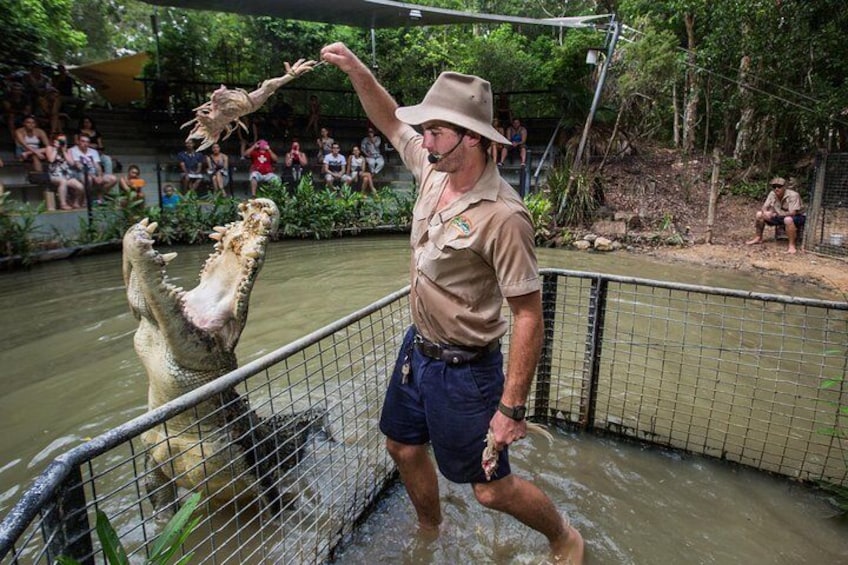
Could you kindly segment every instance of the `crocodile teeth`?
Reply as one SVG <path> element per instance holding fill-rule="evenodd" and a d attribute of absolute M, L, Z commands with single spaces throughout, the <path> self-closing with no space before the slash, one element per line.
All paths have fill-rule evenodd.
<path fill-rule="evenodd" d="M 145 227 L 147 232 L 152 235 L 155 231 L 159 225 L 155 222 L 154 222 L 147 225 Z"/>
<path fill-rule="evenodd" d="M 171 261 L 177 257 L 177 253 L 175 252 L 171 252 L 173 253 L 169 253 L 161 255 L 161 256 L 165 263 L 166 264 L 170 263 Z"/>
<path fill-rule="evenodd" d="M 216 226 L 212 229 L 216 232 L 223 234 L 227 232 L 229 230 L 225 227 L 221 226 Z"/>
<path fill-rule="evenodd" d="M 254 250 L 247 251 L 244 255 L 249 258 L 256 259 L 257 259 L 261 256 L 260 251 L 254 249 Z"/>
<path fill-rule="evenodd" d="M 213 240 L 220 241 L 223 236 L 223 234 L 218 232 L 212 232 L 214 233 L 210 233 L 208 237 Z"/>

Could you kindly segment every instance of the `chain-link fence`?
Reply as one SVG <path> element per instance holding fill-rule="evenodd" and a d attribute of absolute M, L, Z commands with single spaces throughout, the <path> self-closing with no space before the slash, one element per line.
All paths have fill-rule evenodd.
<path fill-rule="evenodd" d="M 804 237 L 805 249 L 812 250 L 826 255 L 843 257 L 848 256 L 848 153 L 836 153 L 834 154 L 820 154 L 817 161 L 816 174 Z"/>
<path fill-rule="evenodd" d="M 377 425 L 383 393 L 408 317 L 405 289 L 58 457 L 0 524 L 0 563 L 52 563 L 58 555 L 70 555 L 87 564 L 102 560 L 102 547 L 93 531 L 97 509 L 111 519 L 133 562 L 141 562 L 162 526 L 173 498 L 187 495 L 187 485 L 204 496 L 200 523 L 183 548 L 195 553 L 192 563 L 326 562 L 395 473 Z M 530 402 L 532 418 L 711 456 L 806 481 L 848 486 L 848 394 L 846 350 L 848 346 L 848 304 L 548 269 L 544 273 L 545 344 Z M 222 412 L 229 414 L 223 427 L 209 426 Z"/>

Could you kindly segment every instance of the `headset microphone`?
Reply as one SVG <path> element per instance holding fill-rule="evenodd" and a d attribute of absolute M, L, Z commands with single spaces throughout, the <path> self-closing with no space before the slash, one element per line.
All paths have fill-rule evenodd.
<path fill-rule="evenodd" d="M 430 164 L 436 164 L 445 157 L 449 155 L 458 148 L 462 141 L 464 137 L 465 133 L 463 133 L 458 141 L 448 152 L 440 154 L 429 154 L 427 158 Z"/>

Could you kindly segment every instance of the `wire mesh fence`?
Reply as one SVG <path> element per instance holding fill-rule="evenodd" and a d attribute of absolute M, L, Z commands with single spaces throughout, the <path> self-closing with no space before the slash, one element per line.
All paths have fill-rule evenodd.
<path fill-rule="evenodd" d="M 42 474 L 0 526 L 0 563 L 51 563 L 62 554 L 90 563 L 103 560 L 99 538 L 93 533 L 96 509 L 110 518 L 133 562 L 143 562 L 170 512 L 191 490 L 202 493 L 201 522 L 183 547 L 184 553 L 194 552 L 193 563 L 318 563 L 327 562 L 395 473 L 377 425 L 383 393 L 403 333 L 409 322 L 405 289 L 62 455 Z M 530 402 L 532 418 L 707 455 L 802 480 L 847 486 L 848 386 L 845 381 L 848 340 L 848 304 L 557 270 L 544 270 L 545 344 Z"/>
<path fill-rule="evenodd" d="M 848 153 L 819 154 L 817 165 L 817 171 L 808 218 L 808 225 L 805 230 L 805 247 L 826 255 L 842 257 L 848 256 Z"/>

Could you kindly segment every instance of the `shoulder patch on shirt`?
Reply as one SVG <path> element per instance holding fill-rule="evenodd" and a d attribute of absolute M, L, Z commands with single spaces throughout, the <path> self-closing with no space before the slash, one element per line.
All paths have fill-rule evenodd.
<path fill-rule="evenodd" d="M 462 236 L 466 236 L 470 235 L 472 226 L 469 220 L 464 216 L 457 216 L 451 221 L 451 225 L 459 231 Z"/>

